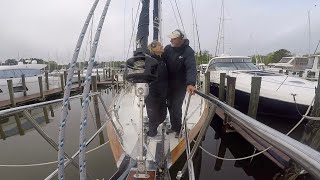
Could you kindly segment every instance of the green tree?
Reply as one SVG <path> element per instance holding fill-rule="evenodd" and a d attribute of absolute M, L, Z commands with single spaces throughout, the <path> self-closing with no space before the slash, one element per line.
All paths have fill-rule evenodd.
<path fill-rule="evenodd" d="M 275 63 L 280 61 L 283 57 L 292 56 L 292 53 L 289 51 L 285 49 L 281 49 L 273 53 L 272 62 L 273 62 Z"/>
<path fill-rule="evenodd" d="M 196 52 L 195 54 L 196 64 L 198 65 L 203 64 L 205 64 L 209 63 L 210 59 L 211 61 L 212 55 L 208 52 L 210 51 L 205 50 L 201 52 Z"/>

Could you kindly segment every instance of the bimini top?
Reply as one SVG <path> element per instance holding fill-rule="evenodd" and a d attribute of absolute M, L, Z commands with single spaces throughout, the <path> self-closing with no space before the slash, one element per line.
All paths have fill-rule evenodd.
<path fill-rule="evenodd" d="M 251 58 L 247 56 L 223 56 L 219 57 L 215 57 L 210 60 L 209 65 L 207 69 L 207 71 L 229 70 L 256 70 L 258 69 L 252 62 Z"/>
<path fill-rule="evenodd" d="M 19 65 L 5 66 L 0 66 L 0 79 L 12 78 L 16 78 L 21 77 L 22 73 L 23 74 L 27 77 L 36 76 L 42 74 L 42 72 L 41 70 L 45 68 L 48 65 L 42 64 L 17 64 Z"/>

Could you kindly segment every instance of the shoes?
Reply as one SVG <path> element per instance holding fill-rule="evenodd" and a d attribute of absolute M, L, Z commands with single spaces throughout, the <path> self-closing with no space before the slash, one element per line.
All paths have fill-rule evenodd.
<path fill-rule="evenodd" d="M 179 138 L 180 133 L 180 129 L 179 131 L 176 131 L 172 129 L 168 129 L 166 132 L 167 134 L 174 133 L 175 133 L 175 138 Z"/>

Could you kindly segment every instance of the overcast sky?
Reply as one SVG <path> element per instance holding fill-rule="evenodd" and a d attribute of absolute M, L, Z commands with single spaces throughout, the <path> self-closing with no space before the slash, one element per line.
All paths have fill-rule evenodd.
<path fill-rule="evenodd" d="M 311 15 L 311 48 L 313 52 L 320 38 L 320 0 L 225 0 L 225 53 L 233 55 L 251 55 L 256 53 L 263 54 L 283 48 L 287 49 L 296 54 L 308 54 L 308 10 Z M 78 37 L 86 17 L 94 1 L 93 0 L 0 0 L 0 62 L 9 58 L 25 58 L 34 57 L 58 61 L 60 63 L 66 63 L 70 61 Z M 112 0 L 102 33 L 97 54 L 97 61 L 122 60 L 126 57 L 132 32 L 132 23 L 138 7 L 138 0 Z M 194 0 L 198 23 L 201 48 L 214 53 L 217 38 L 221 4 L 221 0 Z M 194 36 L 191 6 L 191 0 L 177 0 L 187 35 L 193 48 L 195 35 Z M 163 0 L 163 35 L 167 34 L 178 27 L 169 1 L 175 6 L 174 0 Z M 79 61 L 87 60 L 89 52 L 88 46 L 90 36 L 86 36 L 79 57 Z M 101 0 L 94 17 L 93 26 L 93 35 L 95 32 L 101 12 L 106 0 Z M 169 44 L 169 39 L 164 36 L 163 40 L 164 44 Z"/>

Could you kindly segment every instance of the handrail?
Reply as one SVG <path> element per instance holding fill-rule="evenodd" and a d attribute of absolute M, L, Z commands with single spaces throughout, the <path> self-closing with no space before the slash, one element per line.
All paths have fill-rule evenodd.
<path fill-rule="evenodd" d="M 312 175 L 318 179 L 320 178 L 320 153 L 306 145 L 299 142 L 299 141 L 295 140 L 288 136 L 265 125 L 246 115 L 226 104 L 221 101 L 217 98 L 209 95 L 204 94 L 196 90 L 195 89 L 195 93 L 207 100 L 208 100 L 224 110 L 226 114 L 232 117 L 233 122 L 242 127 L 251 131 L 270 144 L 280 150 L 302 166 L 304 168 Z"/>
<path fill-rule="evenodd" d="M 43 102 L 27 105 L 17 107 L 3 110 L 0 111 L 0 117 L 12 115 L 16 113 L 22 112 L 22 111 L 30 109 L 39 108 L 45 107 L 45 106 L 56 103 L 64 101 L 63 100 L 63 98 L 59 99 L 57 99 L 49 101 Z M 82 97 L 81 93 L 80 95 L 78 95 L 70 97 L 70 99 L 82 98 L 80 97 Z M 90 93 L 90 96 L 98 95 L 101 93 L 99 92 L 93 92 L 95 93 Z"/>

